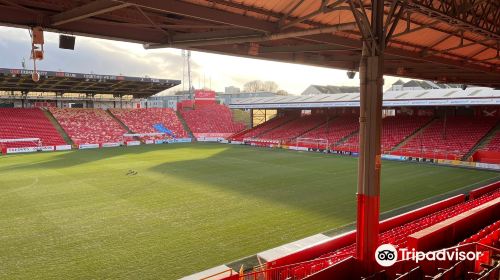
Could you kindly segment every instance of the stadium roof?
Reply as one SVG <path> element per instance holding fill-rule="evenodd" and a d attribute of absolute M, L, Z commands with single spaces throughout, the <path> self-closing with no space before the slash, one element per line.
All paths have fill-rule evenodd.
<path fill-rule="evenodd" d="M 38 82 L 32 82 L 32 70 L 0 68 L 0 90 L 9 91 L 44 92 L 76 93 L 97 94 L 132 95 L 136 98 L 145 98 L 172 87 L 180 84 L 180 80 L 173 80 L 137 77 L 132 77 L 108 75 L 88 74 L 64 72 L 45 71 L 39 70 L 40 78 Z"/>
<path fill-rule="evenodd" d="M 383 106 L 387 107 L 406 106 L 458 106 L 481 105 L 500 105 L 500 90 L 494 90 L 490 88 L 484 88 L 472 87 L 465 90 L 454 88 L 443 89 L 387 91 L 384 94 Z M 325 94 L 309 96 L 291 96 L 261 97 L 234 99 L 228 107 L 236 109 L 267 109 L 290 108 L 302 108 L 306 109 L 311 108 L 344 107 L 359 107 L 359 99 L 360 93 L 339 93 L 337 94 Z"/>
<path fill-rule="evenodd" d="M 310 85 L 312 86 L 309 86 L 314 88 L 319 92 L 323 94 L 331 94 L 348 92 L 359 91 L 359 86 L 345 86 L 325 85 Z M 301 94 L 305 95 L 305 91 Z"/>
<path fill-rule="evenodd" d="M 350 70 L 358 70 L 362 45 L 362 34 L 369 31 L 359 29 L 359 21 L 369 20 L 371 13 L 371 0 L 183 0 L 156 1 L 150 0 L 84 0 L 80 1 L 60 0 L 10 0 L 0 2 L 0 24 L 26 27 L 41 26 L 48 30 L 145 43 L 148 48 L 174 47 L 272 60 L 314 65 Z M 445 82 L 500 87 L 500 65 L 499 52 L 500 30 L 499 1 L 385 0 L 386 44 L 384 59 L 384 74 Z"/>

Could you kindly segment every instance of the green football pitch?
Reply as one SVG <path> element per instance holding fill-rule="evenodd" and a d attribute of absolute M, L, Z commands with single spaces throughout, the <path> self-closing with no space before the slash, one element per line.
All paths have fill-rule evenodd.
<path fill-rule="evenodd" d="M 180 144 L 176 145 L 151 145 L 134 147 L 4 156 L 0 158 L 0 279 L 174 279 L 308 236 L 354 222 L 355 216 L 355 203 L 357 159 L 332 155 L 217 144 Z M 500 174 L 493 172 L 397 162 L 383 161 L 381 211 L 387 211 L 461 188 L 484 183 Z"/>

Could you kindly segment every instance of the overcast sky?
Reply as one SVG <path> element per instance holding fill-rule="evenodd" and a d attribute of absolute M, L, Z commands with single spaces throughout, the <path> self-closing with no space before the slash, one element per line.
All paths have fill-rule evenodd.
<path fill-rule="evenodd" d="M 77 37 L 74 51 L 58 49 L 58 34 L 45 32 L 45 59 L 38 62 L 38 69 L 45 70 L 59 70 L 69 72 L 122 75 L 131 76 L 148 76 L 156 78 L 175 79 L 182 80 L 183 62 L 180 49 L 145 50 L 142 45 L 115 41 L 83 37 Z M 198 88 L 204 85 L 216 91 L 224 91 L 224 87 L 233 85 L 242 88 L 244 83 L 254 79 L 276 81 L 280 88 L 285 90 L 292 94 L 299 94 L 311 84 L 356 86 L 360 83 L 357 75 L 352 81 L 346 77 L 345 71 L 332 69 L 235 57 L 197 52 L 192 52 L 192 73 L 194 86 Z M 0 27 L 0 68 L 21 68 L 21 61 L 25 57 L 27 69 L 32 69 L 32 63 L 29 59 L 30 53 L 30 37 L 27 29 Z M 390 77 L 385 77 L 385 89 L 398 79 Z M 179 90 L 183 88 L 181 84 L 172 90 Z"/>

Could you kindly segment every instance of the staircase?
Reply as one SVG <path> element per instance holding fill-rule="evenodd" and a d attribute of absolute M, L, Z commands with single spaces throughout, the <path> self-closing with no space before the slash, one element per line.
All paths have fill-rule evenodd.
<path fill-rule="evenodd" d="M 437 118 L 433 118 L 426 124 L 418 129 L 412 134 L 407 137 L 402 141 L 391 149 L 391 151 L 394 151 L 405 145 L 405 144 L 416 136 L 423 132 L 426 128 L 430 126 Z"/>
<path fill-rule="evenodd" d="M 42 110 L 44 114 L 49 120 L 64 140 L 68 145 L 74 145 L 74 143 L 62 127 L 57 120 L 50 111 L 46 109 L 42 109 Z"/>
<path fill-rule="evenodd" d="M 196 137 L 195 139 L 194 135 L 191 130 L 182 116 L 179 111 L 175 111 L 177 116 L 179 120 L 183 126 L 184 130 L 188 133 L 188 136 L 193 140 L 191 141 L 196 141 Z"/>
<path fill-rule="evenodd" d="M 359 133 L 359 129 L 355 131 L 342 138 L 338 141 L 335 143 L 333 143 L 330 145 L 331 147 L 340 145 L 344 143 L 351 137 Z"/>
<path fill-rule="evenodd" d="M 500 120 L 489 132 L 484 135 L 468 153 L 463 156 L 461 160 L 465 161 L 469 159 L 476 151 L 482 148 L 487 144 L 488 144 L 495 134 L 500 131 Z"/>
<path fill-rule="evenodd" d="M 133 134 L 134 132 L 127 126 L 118 118 L 108 109 L 104 111 L 111 116 L 119 125 L 127 131 L 127 133 Z M 140 137 L 136 136 L 135 136 L 132 138 L 136 141 L 139 141 L 144 142 Z"/>
<path fill-rule="evenodd" d="M 121 126 L 129 133 L 135 133 L 129 128 L 118 118 L 108 109 L 104 111 L 106 111 L 107 115 L 108 114 Z"/>
<path fill-rule="evenodd" d="M 322 126 L 327 124 L 327 121 L 325 121 L 305 131 L 296 137 L 290 140 L 293 140 L 298 138 L 313 130 L 314 130 Z"/>

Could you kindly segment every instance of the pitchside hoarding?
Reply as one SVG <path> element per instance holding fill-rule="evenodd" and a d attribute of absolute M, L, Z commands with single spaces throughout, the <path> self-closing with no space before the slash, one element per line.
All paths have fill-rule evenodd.
<path fill-rule="evenodd" d="M 102 147 L 119 147 L 120 145 L 120 143 L 118 142 L 113 142 L 109 143 L 104 143 L 103 142 Z"/>
<path fill-rule="evenodd" d="M 127 141 L 126 144 L 128 146 L 136 146 L 140 145 L 140 141 Z"/>
<path fill-rule="evenodd" d="M 20 147 L 16 148 L 7 148 L 6 152 L 8 153 L 6 154 L 17 153 L 23 153 L 36 152 L 38 148 L 36 147 Z"/>
<path fill-rule="evenodd" d="M 99 144 L 80 144 L 79 147 L 79 149 L 90 149 L 99 148 Z"/>
<path fill-rule="evenodd" d="M 72 148 L 71 145 L 59 145 L 55 147 L 56 151 L 72 150 L 70 149 Z"/>

